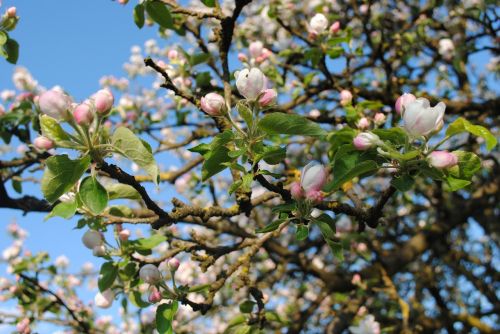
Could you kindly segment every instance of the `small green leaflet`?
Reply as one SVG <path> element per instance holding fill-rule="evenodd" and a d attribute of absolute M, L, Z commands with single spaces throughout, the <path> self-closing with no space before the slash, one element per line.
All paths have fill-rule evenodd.
<path fill-rule="evenodd" d="M 156 312 L 156 328 L 160 334 L 173 334 L 173 330 L 172 325 L 173 320 L 178 308 L 178 301 L 175 300 L 170 303 L 162 304 L 159 305 Z"/>
<path fill-rule="evenodd" d="M 482 126 L 474 125 L 465 119 L 459 116 L 452 124 L 450 124 L 446 131 L 446 136 L 452 136 L 459 133 L 468 132 L 476 136 L 481 137 L 485 140 L 487 150 L 490 151 L 497 145 L 497 139 L 489 130 Z"/>
<path fill-rule="evenodd" d="M 93 214 L 98 215 L 103 212 L 106 207 L 108 203 L 108 194 L 106 190 L 98 181 L 95 177 L 89 176 L 84 179 L 81 183 L 79 189 L 79 197 L 83 203 Z"/>
<path fill-rule="evenodd" d="M 328 133 L 320 127 L 317 123 L 313 122 L 302 116 L 294 114 L 279 113 L 277 112 L 265 115 L 259 122 L 258 127 L 265 132 L 269 134 L 284 134 L 293 135 L 316 136 L 322 136 Z"/>
<path fill-rule="evenodd" d="M 101 267 L 98 281 L 98 285 L 99 291 L 103 292 L 104 291 L 112 287 L 113 284 L 116 278 L 118 273 L 118 269 L 117 268 L 113 262 L 105 262 Z"/>
<path fill-rule="evenodd" d="M 74 216 L 76 212 L 77 206 L 76 200 L 72 200 L 74 201 L 64 202 L 58 203 L 52 210 L 44 219 L 44 221 L 45 221 L 52 217 L 57 217 L 55 216 L 61 217 L 65 219 L 69 219 L 73 217 Z"/>
<path fill-rule="evenodd" d="M 279 219 L 269 224 L 263 228 L 254 230 L 257 233 L 265 233 L 273 231 L 277 229 L 282 223 L 286 221 L 286 219 Z"/>

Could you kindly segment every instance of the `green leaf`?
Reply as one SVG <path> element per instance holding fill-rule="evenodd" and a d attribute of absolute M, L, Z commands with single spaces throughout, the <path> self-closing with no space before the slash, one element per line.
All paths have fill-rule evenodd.
<path fill-rule="evenodd" d="M 308 237 L 309 233 L 309 231 L 308 226 L 304 225 L 297 225 L 296 235 L 296 239 L 300 241 L 305 239 Z"/>
<path fill-rule="evenodd" d="M 80 178 L 90 165 L 90 157 L 86 156 L 80 159 L 72 160 L 66 155 L 52 156 L 46 160 L 46 169 L 41 181 L 41 189 L 46 199 L 51 203 L 55 202 L 60 196 L 69 191 Z"/>
<path fill-rule="evenodd" d="M 345 127 L 337 131 L 333 132 L 330 133 L 327 138 L 331 145 L 330 148 L 333 154 L 335 154 L 340 147 L 347 144 L 352 144 L 353 140 L 357 133 L 355 130 L 349 127 Z"/>
<path fill-rule="evenodd" d="M 106 190 L 107 190 L 109 196 L 109 200 L 120 199 L 128 199 L 137 200 L 141 199 L 141 197 L 139 193 L 132 186 L 120 183 L 116 183 L 106 186 Z"/>
<path fill-rule="evenodd" d="M 446 131 L 446 135 L 451 137 L 452 136 L 460 133 L 467 132 L 484 139 L 486 143 L 486 147 L 488 151 L 497 145 L 497 139 L 489 130 L 482 126 L 472 124 L 464 118 L 460 117 L 450 124 Z"/>
<path fill-rule="evenodd" d="M 209 289 L 212 285 L 210 284 L 201 284 L 203 285 L 199 285 L 190 287 L 188 291 L 191 293 L 196 292 L 201 292 Z"/>
<path fill-rule="evenodd" d="M 0 47 L 4 45 L 7 42 L 8 38 L 8 34 L 5 32 L 0 30 Z"/>
<path fill-rule="evenodd" d="M 67 202 L 62 202 L 56 205 L 52 210 L 44 219 L 44 221 L 48 220 L 49 218 L 57 216 L 65 219 L 69 219 L 73 217 L 74 216 L 76 212 L 77 206 L 76 200 L 71 201 Z"/>
<path fill-rule="evenodd" d="M 403 129 L 398 127 L 393 127 L 395 128 L 385 129 L 374 129 L 370 132 L 372 132 L 378 136 L 383 141 L 388 141 L 398 146 L 400 146 L 404 145 L 407 139 L 407 134 Z"/>
<path fill-rule="evenodd" d="M 360 175 L 373 172 L 377 170 L 378 166 L 376 162 L 372 160 L 364 161 L 356 165 L 351 169 L 347 172 L 339 175 L 336 171 L 335 166 L 333 172 L 334 177 L 333 181 L 327 184 L 324 189 L 328 192 L 337 190 L 339 188 L 345 183 L 349 181 L 355 177 Z"/>
<path fill-rule="evenodd" d="M 449 174 L 453 177 L 459 179 L 467 180 L 471 180 L 475 173 L 481 169 L 481 159 L 475 154 L 471 152 L 461 151 L 453 151 L 452 153 L 458 157 L 458 161 L 457 165 L 448 169 Z"/>
<path fill-rule="evenodd" d="M 93 214 L 98 215 L 103 212 L 106 207 L 108 203 L 108 194 L 105 188 L 100 184 L 96 178 L 92 176 L 87 176 L 81 183 L 79 189 L 79 196 L 83 203 Z"/>
<path fill-rule="evenodd" d="M 144 3 L 146 11 L 153 21 L 157 23 L 163 28 L 170 29 L 174 28 L 171 13 L 166 5 L 158 1 L 149 1 Z"/>
<path fill-rule="evenodd" d="M 277 229 L 286 219 L 279 219 L 269 224 L 263 228 L 254 230 L 257 233 L 265 233 L 273 231 Z"/>
<path fill-rule="evenodd" d="M 451 176 L 448 176 L 446 179 L 447 189 L 445 190 L 452 191 L 456 191 L 465 187 L 469 185 L 471 182 L 467 180 L 459 179 L 455 178 Z"/>
<path fill-rule="evenodd" d="M 237 180 L 237 181 L 232 183 L 229 188 L 228 193 L 229 191 L 229 195 L 231 195 L 233 193 L 242 185 L 243 181 L 241 180 Z"/>
<path fill-rule="evenodd" d="M 241 313 L 251 313 L 256 303 L 254 301 L 248 300 L 246 300 L 240 304 L 239 307 Z"/>
<path fill-rule="evenodd" d="M 98 285 L 99 291 L 103 292 L 104 291 L 112 287 L 113 284 L 118 274 L 118 269 L 113 262 L 105 262 L 101 267 L 99 276 L 98 281 Z"/>
<path fill-rule="evenodd" d="M 173 334 L 173 330 L 172 325 L 173 320 L 178 308 L 178 302 L 175 300 L 170 303 L 160 304 L 157 309 L 156 314 L 156 328 L 159 334 Z"/>
<path fill-rule="evenodd" d="M 236 107 L 239 114 L 249 127 L 252 127 L 253 121 L 253 114 L 251 110 L 245 104 L 241 102 L 238 102 Z"/>
<path fill-rule="evenodd" d="M 136 26 L 140 29 L 144 26 L 145 20 L 145 12 L 144 14 L 145 9 L 143 5 L 141 4 L 137 4 L 134 8 L 133 15 Z"/>
<path fill-rule="evenodd" d="M 279 164 L 281 162 L 286 158 L 286 148 L 277 146 L 275 147 L 265 146 L 263 149 L 263 153 L 257 155 L 257 160 L 263 159 L 265 162 L 271 165 Z"/>
<path fill-rule="evenodd" d="M 145 308 L 150 306 L 151 305 L 147 302 L 143 301 L 141 297 L 141 293 L 137 291 L 132 291 L 134 292 L 129 293 L 128 297 L 129 297 L 130 302 L 137 307 L 141 308 Z"/>
<path fill-rule="evenodd" d="M 197 53 L 190 56 L 189 61 L 190 65 L 193 67 L 199 64 L 207 62 L 210 58 L 211 57 L 209 53 Z"/>
<path fill-rule="evenodd" d="M 215 7 L 216 1 L 214 0 L 201 0 L 201 1 L 205 6 L 210 7 Z"/>
<path fill-rule="evenodd" d="M 43 135 L 48 138 L 56 142 L 66 141 L 70 141 L 69 135 L 63 130 L 61 126 L 57 120 L 49 116 L 44 114 L 45 115 L 40 115 L 40 125 Z"/>
<path fill-rule="evenodd" d="M 164 236 L 159 234 L 155 234 L 148 238 L 142 238 L 134 241 L 133 244 L 134 244 L 136 249 L 139 250 L 150 250 L 168 239 Z"/>
<path fill-rule="evenodd" d="M 5 44 L 4 43 L 4 48 L 8 56 L 7 57 L 7 61 L 13 64 L 16 64 L 19 56 L 19 45 L 15 39 L 9 38 Z"/>
<path fill-rule="evenodd" d="M 342 261 L 344 258 L 342 250 L 342 246 L 341 243 L 334 241 L 335 235 L 335 220 L 326 214 L 323 214 L 314 220 L 315 223 L 319 228 L 325 240 L 331 249 L 333 254 L 338 260 Z"/>
<path fill-rule="evenodd" d="M 22 192 L 22 184 L 21 180 L 17 179 L 12 179 L 12 186 L 15 191 L 19 194 L 23 193 Z"/>
<path fill-rule="evenodd" d="M 311 121 L 306 118 L 299 115 L 294 114 L 276 113 L 278 112 L 265 115 L 258 123 L 259 128 L 269 134 L 283 134 L 294 135 L 317 136 L 321 136 L 326 135 L 326 131 L 321 128 L 317 123 Z"/>
<path fill-rule="evenodd" d="M 203 156 L 211 151 L 211 147 L 210 145 L 205 143 L 202 143 L 198 145 L 187 150 L 189 151 L 201 154 Z"/>
<path fill-rule="evenodd" d="M 205 181 L 214 175 L 220 172 L 225 169 L 226 169 L 226 165 L 223 163 L 228 163 L 232 161 L 232 158 L 228 156 L 229 150 L 224 146 L 219 146 L 213 150 L 203 164 L 202 169 L 202 181 Z"/>
<path fill-rule="evenodd" d="M 391 185 L 397 189 L 402 192 L 405 192 L 411 189 L 415 181 L 414 178 L 407 174 L 403 174 L 403 175 L 393 178 L 391 182 Z"/>
<path fill-rule="evenodd" d="M 159 169 L 152 154 L 139 138 L 130 130 L 124 127 L 119 127 L 112 136 L 112 144 L 117 148 L 119 153 L 130 159 L 147 172 L 151 177 L 154 183 L 158 184 Z"/>

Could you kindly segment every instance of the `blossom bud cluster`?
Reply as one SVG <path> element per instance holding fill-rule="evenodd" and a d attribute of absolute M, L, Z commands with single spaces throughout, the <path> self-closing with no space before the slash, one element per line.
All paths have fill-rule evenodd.
<path fill-rule="evenodd" d="M 323 195 L 321 191 L 327 180 L 328 175 L 326 169 L 323 165 L 316 162 L 310 162 L 302 170 L 300 183 L 296 182 L 292 183 L 290 190 L 293 198 L 297 200 L 304 199 L 308 200 L 314 203 L 322 202 L 323 198 Z"/>

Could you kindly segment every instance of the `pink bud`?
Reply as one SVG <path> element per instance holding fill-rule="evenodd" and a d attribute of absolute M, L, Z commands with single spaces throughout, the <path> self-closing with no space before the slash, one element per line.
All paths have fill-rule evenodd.
<path fill-rule="evenodd" d="M 11 7 L 7 9 L 6 13 L 8 17 L 12 18 L 16 17 L 17 11 L 16 7 Z"/>
<path fill-rule="evenodd" d="M 259 104 L 263 107 L 267 106 L 274 103 L 276 99 L 277 95 L 277 92 L 273 89 L 265 89 L 262 93 L 259 99 Z"/>
<path fill-rule="evenodd" d="M 123 242 L 129 241 L 128 240 L 131 234 L 130 230 L 126 229 L 124 229 L 118 233 L 119 239 Z"/>
<path fill-rule="evenodd" d="M 156 287 L 152 287 L 151 291 L 149 295 L 148 300 L 151 303 L 157 303 L 161 301 L 162 300 L 162 296 L 160 292 Z"/>
<path fill-rule="evenodd" d="M 304 194 L 301 186 L 299 182 L 293 182 L 291 185 L 290 190 L 292 197 L 297 200 L 300 199 L 304 198 Z"/>
<path fill-rule="evenodd" d="M 35 147 L 40 150 L 48 150 L 54 147 L 54 142 L 48 138 L 43 136 L 39 136 L 33 142 Z"/>
<path fill-rule="evenodd" d="M 354 274 L 352 278 L 351 282 L 353 285 L 357 285 L 361 283 L 361 276 L 358 274 Z"/>
<path fill-rule="evenodd" d="M 396 101 L 395 105 L 395 109 L 397 113 L 397 114 L 401 114 L 403 112 L 407 105 L 416 100 L 416 98 L 413 94 L 405 93 L 399 97 Z"/>
<path fill-rule="evenodd" d="M 58 119 L 65 118 L 67 114 L 67 111 L 70 107 L 71 103 L 71 99 L 65 94 L 58 90 L 53 89 L 43 93 L 39 96 L 38 103 L 41 112 L 53 118 Z"/>
<path fill-rule="evenodd" d="M 202 97 L 200 102 L 202 110 L 203 110 L 208 114 L 212 116 L 217 116 L 221 114 L 221 112 L 225 106 L 225 102 L 224 98 L 220 95 L 216 93 L 210 93 Z"/>
<path fill-rule="evenodd" d="M 307 192 L 305 196 L 307 200 L 308 200 L 314 203 L 320 203 L 323 199 L 324 198 L 321 191 L 312 189 Z"/>
<path fill-rule="evenodd" d="M 330 32 L 333 34 L 335 34 L 339 31 L 341 26 L 339 21 L 335 21 L 330 27 Z"/>
<path fill-rule="evenodd" d="M 94 118 L 94 114 L 92 110 L 90 105 L 86 103 L 81 103 L 83 104 L 80 104 L 74 109 L 73 114 L 75 120 L 77 124 L 82 125 L 87 125 L 91 124 Z"/>
<path fill-rule="evenodd" d="M 238 56 L 238 60 L 242 62 L 247 62 L 248 60 L 248 59 L 246 55 L 242 53 L 239 53 Z"/>
<path fill-rule="evenodd" d="M 342 90 L 340 93 L 340 104 L 343 106 L 347 105 L 351 103 L 353 97 L 351 92 L 348 90 Z"/>
<path fill-rule="evenodd" d="M 97 112 L 101 114 L 105 114 L 110 111 L 114 103 L 114 97 L 112 93 L 112 92 L 107 89 L 102 89 L 97 92 L 94 96 L 94 101 L 96 109 Z"/>
<path fill-rule="evenodd" d="M 170 60 L 174 60 L 178 59 L 178 55 L 179 55 L 177 50 L 173 49 L 169 50 L 167 55 Z"/>
<path fill-rule="evenodd" d="M 362 130 L 368 129 L 370 125 L 370 121 L 366 117 L 362 117 L 357 123 L 357 127 Z"/>
<path fill-rule="evenodd" d="M 138 117 L 137 113 L 133 111 L 130 111 L 126 113 L 126 116 L 127 120 L 132 121 L 132 122 L 137 120 L 138 118 Z"/>
<path fill-rule="evenodd" d="M 158 266 L 156 266 L 152 264 L 147 264 L 140 268 L 139 274 L 140 278 L 146 283 L 151 284 L 156 284 L 160 282 L 161 278 L 161 274 L 157 267 Z"/>
<path fill-rule="evenodd" d="M 24 318 L 19 322 L 18 322 L 16 326 L 16 330 L 21 334 L 30 334 L 31 332 L 30 325 L 30 321 L 28 318 Z"/>
<path fill-rule="evenodd" d="M 1 103 L 0 106 L 0 116 L 3 116 L 5 113 L 5 109 L 3 105 Z"/>
<path fill-rule="evenodd" d="M 370 132 L 364 132 L 359 134 L 353 139 L 353 143 L 354 147 L 358 150 L 366 150 L 381 143 L 380 138 L 376 135 Z"/>
<path fill-rule="evenodd" d="M 374 117 L 374 120 L 375 124 L 380 125 L 385 123 L 386 119 L 386 118 L 385 114 L 381 113 L 376 113 Z"/>
<path fill-rule="evenodd" d="M 93 249 L 97 246 L 99 246 L 103 244 L 103 238 L 101 234 L 97 231 L 93 230 L 87 230 L 83 236 L 82 239 L 83 244 L 89 249 Z"/>
<path fill-rule="evenodd" d="M 179 260 L 175 258 L 171 258 L 168 262 L 167 264 L 168 268 L 172 271 L 177 271 L 180 265 L 180 261 Z"/>
<path fill-rule="evenodd" d="M 254 41 L 256 42 L 252 42 L 249 46 L 249 52 L 252 58 L 256 58 L 260 56 L 261 56 L 263 49 L 263 43 L 260 41 Z"/>
<path fill-rule="evenodd" d="M 272 54 L 272 51 L 266 48 L 263 48 L 261 56 L 262 57 L 265 59 L 269 58 Z"/>
<path fill-rule="evenodd" d="M 327 180 L 327 173 L 325 167 L 321 164 L 316 163 L 318 162 L 313 161 L 308 164 L 303 168 L 301 178 L 301 186 L 303 190 L 307 193 L 312 190 L 319 191 L 323 187 Z"/>
<path fill-rule="evenodd" d="M 443 169 L 455 166 L 458 162 L 458 157 L 454 154 L 447 151 L 433 151 L 429 156 L 429 163 L 434 167 L 439 169 Z"/>

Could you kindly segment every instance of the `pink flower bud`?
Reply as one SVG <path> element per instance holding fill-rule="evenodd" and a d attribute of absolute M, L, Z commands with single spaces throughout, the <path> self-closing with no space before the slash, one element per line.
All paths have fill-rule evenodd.
<path fill-rule="evenodd" d="M 374 117 L 374 120 L 375 124 L 380 125 L 384 124 L 386 120 L 386 118 L 385 114 L 381 113 L 376 113 Z"/>
<path fill-rule="evenodd" d="M 351 282 L 353 285 L 357 285 L 361 284 L 361 276 L 358 274 L 354 274 L 352 278 Z"/>
<path fill-rule="evenodd" d="M 98 232 L 94 230 L 87 230 L 83 236 L 82 239 L 83 244 L 89 249 L 93 249 L 97 246 L 99 246 L 103 244 L 103 240 L 102 235 Z"/>
<path fill-rule="evenodd" d="M 58 90 L 53 89 L 48 91 L 41 94 L 38 100 L 38 104 L 41 112 L 47 115 L 56 119 L 66 118 L 69 109 L 71 105 L 71 99 L 66 95 Z"/>
<path fill-rule="evenodd" d="M 290 190 L 292 197 L 297 200 L 300 199 L 304 198 L 304 194 L 301 186 L 299 182 L 293 182 L 291 185 Z"/>
<path fill-rule="evenodd" d="M 158 284 L 161 279 L 161 274 L 157 267 L 155 265 L 151 264 L 146 264 L 141 268 L 139 272 L 139 276 L 145 283 L 152 284 Z"/>
<path fill-rule="evenodd" d="M 273 89 L 265 89 L 262 93 L 259 99 L 259 104 L 263 107 L 267 106 L 274 103 L 276 99 L 277 95 L 277 92 Z"/>
<path fill-rule="evenodd" d="M 82 125 L 90 125 L 92 122 L 94 118 L 94 114 L 92 110 L 90 105 L 86 103 L 81 103 L 83 104 L 80 104 L 75 108 L 73 112 L 73 116 L 77 124 Z"/>
<path fill-rule="evenodd" d="M 225 102 L 224 98 L 220 95 L 216 93 L 210 93 L 202 97 L 200 102 L 202 110 L 203 110 L 208 114 L 212 116 L 216 116 L 220 115 L 223 110 L 225 106 Z"/>
<path fill-rule="evenodd" d="M 170 260 L 169 258 L 167 265 L 170 270 L 176 272 L 180 265 L 180 261 L 179 260 L 175 258 L 171 258 Z"/>
<path fill-rule="evenodd" d="M 381 142 L 380 138 L 376 135 L 370 132 L 364 132 L 359 134 L 353 139 L 353 143 L 354 147 L 358 150 L 366 150 L 372 147 L 377 146 L 381 143 Z"/>
<path fill-rule="evenodd" d="M 250 70 L 244 69 L 235 73 L 236 83 L 237 88 L 240 93 L 246 98 L 252 100 L 256 99 L 265 87 L 266 78 L 260 69 L 254 67 Z"/>
<path fill-rule="evenodd" d="M 403 115 L 404 127 L 409 134 L 415 137 L 425 136 L 437 130 L 443 123 L 443 119 L 446 107 L 446 106 L 443 102 L 439 102 L 435 107 L 431 107 L 429 101 L 424 98 L 419 98 L 414 101 L 405 105 Z"/>
<path fill-rule="evenodd" d="M 178 57 L 179 55 L 177 50 L 173 49 L 171 49 L 170 51 L 169 49 L 167 56 L 170 60 L 174 60 L 178 59 Z"/>
<path fill-rule="evenodd" d="M 335 21 L 330 27 L 330 31 L 332 34 L 336 34 L 340 29 L 341 25 L 339 21 Z"/>
<path fill-rule="evenodd" d="M 129 241 L 128 240 L 131 234 L 130 230 L 126 229 L 124 229 L 118 233 L 119 239 L 123 242 Z"/>
<path fill-rule="evenodd" d="M 323 187 L 327 180 L 327 174 L 326 170 L 324 166 L 313 161 L 308 164 L 303 168 L 301 178 L 301 185 L 302 189 L 306 192 L 306 197 L 308 192 L 312 190 L 319 191 Z"/>
<path fill-rule="evenodd" d="M 48 138 L 43 136 L 40 136 L 36 138 L 33 143 L 36 148 L 40 150 L 48 150 L 54 147 L 55 145 L 53 141 Z"/>
<path fill-rule="evenodd" d="M 266 48 L 263 48 L 261 56 L 262 57 L 265 59 L 269 58 L 272 54 L 272 51 Z"/>
<path fill-rule="evenodd" d="M 249 46 L 249 52 L 252 58 L 256 58 L 260 56 L 261 56 L 263 49 L 263 43 L 260 41 L 254 41 L 256 42 L 252 42 Z"/>
<path fill-rule="evenodd" d="M 96 106 L 96 111 L 101 114 L 105 114 L 109 112 L 111 109 L 114 103 L 114 97 L 112 93 L 112 92 L 107 89 L 103 89 L 94 94 L 94 98 L 95 108 Z"/>
<path fill-rule="evenodd" d="M 396 101 L 395 105 L 395 109 L 398 115 L 405 111 L 406 106 L 416 100 L 416 98 L 413 94 L 405 93 L 399 97 Z"/>
<path fill-rule="evenodd" d="M 106 249 L 104 245 L 99 245 L 101 246 L 97 246 L 92 249 L 93 253 L 94 256 L 98 257 L 102 257 L 106 255 Z"/>
<path fill-rule="evenodd" d="M 316 190 L 312 189 L 312 190 L 307 191 L 305 196 L 307 200 L 308 200 L 314 203 L 319 203 L 324 200 L 322 199 L 324 198 L 321 191 Z"/>
<path fill-rule="evenodd" d="M 368 118 L 364 117 L 362 117 L 357 123 L 357 127 L 362 130 L 368 129 L 370 125 L 370 122 Z"/>
<path fill-rule="evenodd" d="M 348 90 L 342 90 L 340 93 L 340 104 L 343 106 L 345 106 L 351 103 L 353 97 L 351 92 Z"/>
<path fill-rule="evenodd" d="M 18 322 L 16 326 L 16 330 L 21 334 L 30 334 L 31 332 L 30 326 L 30 322 L 29 318 L 24 318 L 19 322 Z"/>
<path fill-rule="evenodd" d="M 16 17 L 17 11 L 16 7 L 11 7 L 7 9 L 6 13 L 8 17 L 12 18 Z"/>
<path fill-rule="evenodd" d="M 1 103 L 0 106 L 0 116 L 3 116 L 5 113 L 5 109 L 3 105 Z"/>
<path fill-rule="evenodd" d="M 94 302 L 97 307 L 106 309 L 112 306 L 115 296 L 113 290 L 109 289 L 101 293 L 101 292 L 97 293 L 94 299 Z"/>
<path fill-rule="evenodd" d="M 247 62 L 248 60 L 247 56 L 246 55 L 242 53 L 238 53 L 238 60 L 242 62 Z"/>
<path fill-rule="evenodd" d="M 152 287 L 152 288 L 149 295 L 148 300 L 151 303 L 157 303 L 161 301 L 162 300 L 162 296 L 160 292 L 156 287 Z"/>
<path fill-rule="evenodd" d="M 454 154 L 447 151 L 433 151 L 428 157 L 430 165 L 436 168 L 441 169 L 449 168 L 454 166 L 457 165 L 458 161 L 458 157 Z"/>

